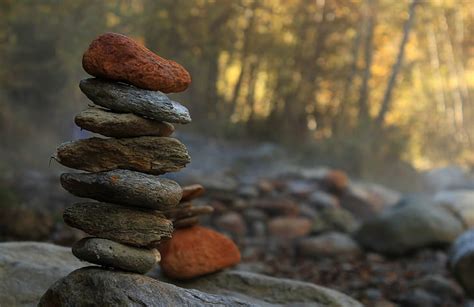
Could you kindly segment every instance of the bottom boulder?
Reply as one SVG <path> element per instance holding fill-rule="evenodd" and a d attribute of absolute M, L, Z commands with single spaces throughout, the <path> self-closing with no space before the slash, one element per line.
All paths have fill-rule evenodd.
<path fill-rule="evenodd" d="M 132 273 L 113 271 L 97 267 L 85 267 L 77 270 L 53 284 L 47 291 L 40 300 L 39 307 L 82 306 L 283 306 L 307 305 L 312 306 L 332 306 L 337 307 L 350 306 L 361 307 L 359 303 L 344 295 L 334 291 L 306 283 L 261 276 L 257 274 L 246 273 L 236 273 L 228 275 L 222 273 L 202 279 L 197 279 L 188 285 L 200 290 L 179 287 L 168 283 L 162 282 L 150 277 Z M 228 291 L 222 291 L 220 287 L 228 287 Z"/>
<path fill-rule="evenodd" d="M 232 305 L 247 306 L 253 305 L 236 298 L 214 295 L 201 292 L 197 290 L 182 289 L 170 284 L 164 283 L 143 275 L 117 271 L 113 271 L 96 267 L 86 267 L 75 271 L 53 284 L 42 297 L 38 306 L 42 307 L 73 306 L 184 306 L 217 305 L 228 306 Z"/>

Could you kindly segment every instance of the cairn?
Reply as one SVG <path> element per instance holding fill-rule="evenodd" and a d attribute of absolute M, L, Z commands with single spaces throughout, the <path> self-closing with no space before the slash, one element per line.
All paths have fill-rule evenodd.
<path fill-rule="evenodd" d="M 113 33 L 107 33 L 95 39 L 83 56 L 83 68 L 95 78 L 80 81 L 80 90 L 95 104 L 75 117 L 75 123 L 81 128 L 107 137 L 93 137 L 66 143 L 58 147 L 55 159 L 64 166 L 87 172 L 62 174 L 60 180 L 63 187 L 73 195 L 97 201 L 74 204 L 63 212 L 64 221 L 69 225 L 82 230 L 91 236 L 76 242 L 72 249 L 73 254 L 81 260 L 102 266 L 142 274 L 152 269 L 161 259 L 158 247 L 162 242 L 171 239 L 175 228 L 191 228 L 199 223 L 199 215 L 212 213 L 213 208 L 209 206 L 195 207 L 189 202 L 204 192 L 203 186 L 195 185 L 182 188 L 174 181 L 157 176 L 165 173 L 178 171 L 191 161 L 186 148 L 179 140 L 169 137 L 174 131 L 174 124 L 186 124 L 192 121 L 187 108 L 169 98 L 165 93 L 184 91 L 191 82 L 190 74 L 178 63 L 160 57 L 128 37 Z M 237 262 L 235 258 L 223 266 L 228 266 Z"/>

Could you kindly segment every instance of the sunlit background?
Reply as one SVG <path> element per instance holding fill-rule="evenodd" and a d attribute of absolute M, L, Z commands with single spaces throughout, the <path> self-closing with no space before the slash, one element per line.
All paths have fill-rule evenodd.
<path fill-rule="evenodd" d="M 265 0 L 261 1 L 244 0 L 220 1 L 202 0 L 42 1 L 16 1 L 2 0 L 0 4 L 0 113 L 1 153 L 0 167 L 44 167 L 55 144 L 73 136 L 72 116 L 84 107 L 85 99 L 78 90 L 78 81 L 86 76 L 81 67 L 81 55 L 93 38 L 106 31 L 119 32 L 134 37 L 159 54 L 180 62 L 192 73 L 193 85 L 177 98 L 190 108 L 194 122 L 187 130 L 230 139 L 256 139 L 291 145 L 294 150 L 299 148 L 316 159 L 331 158 L 329 162 L 360 175 L 376 171 L 388 163 L 404 161 L 419 170 L 454 162 L 472 166 L 473 162 L 474 70 L 474 7 L 471 1 L 418 1 L 416 9 L 406 1 Z"/>

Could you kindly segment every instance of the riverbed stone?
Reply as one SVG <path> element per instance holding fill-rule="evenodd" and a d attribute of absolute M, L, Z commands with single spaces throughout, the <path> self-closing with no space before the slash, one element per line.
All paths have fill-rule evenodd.
<path fill-rule="evenodd" d="M 116 33 L 106 33 L 93 40 L 89 47 L 83 55 L 82 64 L 85 71 L 94 76 L 117 81 L 124 81 L 141 88 L 168 93 L 171 92 L 180 92 L 185 90 L 191 82 L 190 74 L 179 64 L 171 60 L 168 60 L 157 55 L 136 41 L 124 35 Z"/>
<path fill-rule="evenodd" d="M 107 171 L 117 169 L 127 169 L 152 174 L 160 174 L 178 171 L 191 161 L 186 148 L 181 142 L 173 138 L 145 136 L 143 137 L 119 139 L 109 138 L 107 139 L 95 137 L 64 143 L 59 146 L 54 157 L 58 162 L 67 167 L 92 172 L 96 172 Z"/>
<path fill-rule="evenodd" d="M 169 136 L 173 133 L 175 129 L 173 125 L 169 123 L 156 121 L 144 118 L 131 113 L 119 113 L 101 108 L 89 108 L 76 115 L 74 120 L 76 125 L 86 130 L 106 136 L 120 138 L 144 136 Z"/>
<path fill-rule="evenodd" d="M 79 86 L 81 90 L 91 101 L 100 106 L 119 112 L 132 113 L 142 117 L 148 118 L 153 120 L 184 124 L 191 122 L 191 118 L 188 109 L 179 103 L 170 99 L 168 96 L 158 91 L 151 91 L 142 89 L 123 83 L 112 82 L 105 80 L 92 78 L 90 79 L 81 80 Z"/>
<path fill-rule="evenodd" d="M 160 264 L 161 268 L 166 275 L 173 279 L 188 279 L 215 272 L 234 265 L 240 262 L 240 253 L 238 248 L 233 241 L 221 234 L 213 230 L 199 226 L 193 226 L 176 230 L 171 240 L 165 242 L 158 247 L 162 257 Z"/>
<path fill-rule="evenodd" d="M 89 237 L 81 240 L 75 243 L 72 248 L 72 251 L 75 256 L 81 260 L 107 267 L 111 267 L 122 270 L 144 274 L 149 271 L 160 261 L 161 257 L 159 253 L 156 249 L 137 248 L 138 247 L 129 246 L 109 240 L 100 238 Z"/>
<path fill-rule="evenodd" d="M 113 204 L 93 202 L 87 203 L 79 203 L 65 209 L 63 216 L 65 222 L 72 227 L 80 229 L 91 235 L 102 238 L 111 240 L 125 244 L 136 246 L 154 246 L 163 239 L 171 238 L 173 230 L 172 222 L 167 220 L 159 211 L 126 207 Z"/>
<path fill-rule="evenodd" d="M 172 208 L 178 205 L 181 199 L 182 190 L 178 183 L 169 179 L 161 178 L 157 176 L 126 170 L 113 170 L 113 171 L 94 173 L 63 173 L 60 178 L 61 184 L 67 191 L 79 197 L 91 198 L 99 201 L 115 203 L 128 206 L 141 207 L 159 210 L 164 210 Z"/>

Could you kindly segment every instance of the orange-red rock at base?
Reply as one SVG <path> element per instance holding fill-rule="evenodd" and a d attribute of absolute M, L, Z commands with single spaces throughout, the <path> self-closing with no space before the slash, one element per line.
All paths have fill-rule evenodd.
<path fill-rule="evenodd" d="M 160 264 L 162 270 L 168 278 L 177 279 L 188 279 L 215 272 L 234 265 L 240 262 L 240 251 L 233 241 L 221 234 L 213 230 L 199 226 L 195 226 L 187 228 L 179 229 L 173 233 L 172 239 L 158 246 L 162 257 Z"/>
<path fill-rule="evenodd" d="M 144 89 L 159 91 L 166 93 L 183 91 L 188 87 L 191 82 L 190 74 L 179 64 L 173 61 L 162 58 L 132 39 L 120 34 L 114 33 L 106 33 L 96 38 L 90 45 L 83 56 L 82 64 L 85 71 L 93 76 L 118 81 L 122 81 Z"/>

